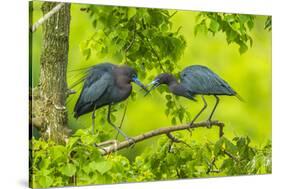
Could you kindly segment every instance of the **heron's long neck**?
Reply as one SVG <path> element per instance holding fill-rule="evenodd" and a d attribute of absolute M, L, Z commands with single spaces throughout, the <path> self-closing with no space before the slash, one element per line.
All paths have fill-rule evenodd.
<path fill-rule="evenodd" d="M 115 82 L 118 88 L 123 88 L 128 86 L 129 84 L 130 86 L 130 78 L 124 74 L 124 70 L 118 67 L 118 69 L 117 67 L 114 71 L 114 74 Z"/>
<path fill-rule="evenodd" d="M 175 77 L 171 75 L 168 80 L 167 86 L 168 84 L 169 89 L 171 92 L 176 94 L 179 89 L 180 91 L 181 86 L 180 85 Z"/>
<path fill-rule="evenodd" d="M 169 90 L 176 95 L 182 96 L 185 90 L 184 86 L 183 86 L 179 83 L 176 81 L 174 81 L 170 83 L 169 86 Z"/>
<path fill-rule="evenodd" d="M 168 83 L 167 83 L 169 87 L 172 86 L 174 86 L 179 85 L 179 84 L 175 76 L 171 75 L 170 76 L 168 80 Z"/>
<path fill-rule="evenodd" d="M 115 92 L 114 90 L 115 94 L 119 97 L 116 98 L 116 102 L 119 102 L 124 100 L 128 98 L 131 93 L 132 89 L 132 85 L 130 83 L 128 78 L 123 76 L 119 76 L 116 80 L 115 83 L 116 81 L 116 87 L 114 88 Z"/>
<path fill-rule="evenodd" d="M 167 85 L 170 85 L 168 86 L 173 85 L 179 84 L 178 83 L 177 78 L 174 76 L 169 74 L 168 78 L 167 76 L 168 81 Z"/>
<path fill-rule="evenodd" d="M 130 83 L 130 79 L 128 77 L 124 76 L 119 76 L 118 78 L 117 76 L 116 83 L 118 88 L 126 88 L 131 85 Z"/>

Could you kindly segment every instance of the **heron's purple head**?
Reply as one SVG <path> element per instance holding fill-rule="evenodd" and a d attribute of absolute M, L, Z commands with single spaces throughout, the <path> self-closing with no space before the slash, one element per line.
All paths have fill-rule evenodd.
<path fill-rule="evenodd" d="M 167 84 L 167 85 L 172 81 L 174 80 L 174 76 L 171 74 L 167 73 L 163 73 L 161 74 L 160 74 L 156 77 L 155 77 L 154 81 L 151 82 L 156 83 L 160 84 L 159 85 L 163 84 Z"/>
<path fill-rule="evenodd" d="M 148 91 L 144 85 L 143 85 L 139 79 L 138 80 L 137 71 L 135 69 L 128 66 L 126 65 L 124 65 L 120 67 L 120 73 L 127 78 L 128 78 L 128 82 L 133 82 L 140 86 L 140 87 L 146 91 Z"/>
<path fill-rule="evenodd" d="M 164 84 L 169 85 L 171 82 L 176 81 L 175 77 L 171 74 L 167 73 L 164 73 L 160 74 L 157 76 L 155 78 L 152 82 L 147 85 L 147 87 L 152 85 L 152 86 L 146 94 L 147 95 L 148 93 L 162 84 Z"/>

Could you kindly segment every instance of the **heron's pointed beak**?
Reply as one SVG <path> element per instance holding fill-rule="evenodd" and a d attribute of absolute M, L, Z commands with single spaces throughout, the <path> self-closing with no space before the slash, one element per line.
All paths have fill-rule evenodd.
<path fill-rule="evenodd" d="M 137 77 L 134 77 L 132 80 L 132 81 L 142 88 L 144 90 L 147 92 L 148 92 L 148 89 L 144 86 L 146 85 L 143 85 Z"/>
<path fill-rule="evenodd" d="M 146 92 L 144 96 L 148 95 L 150 92 L 151 91 L 158 87 L 160 84 L 158 81 L 159 80 L 154 80 L 145 87 L 148 87 L 152 85 L 152 87 L 148 90 Z"/>

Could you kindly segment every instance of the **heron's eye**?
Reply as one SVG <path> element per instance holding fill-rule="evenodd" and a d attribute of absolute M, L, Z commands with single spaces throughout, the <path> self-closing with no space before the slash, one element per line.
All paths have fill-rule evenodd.
<path fill-rule="evenodd" d="M 160 79 L 159 78 L 155 80 L 155 83 L 158 84 L 160 83 Z"/>
<path fill-rule="evenodd" d="M 135 75 L 134 73 L 132 76 L 132 79 L 136 79 L 137 77 L 136 73 Z"/>

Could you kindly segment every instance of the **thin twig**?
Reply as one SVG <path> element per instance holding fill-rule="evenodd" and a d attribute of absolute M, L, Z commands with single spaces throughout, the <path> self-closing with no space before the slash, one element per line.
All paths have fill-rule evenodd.
<path fill-rule="evenodd" d="M 49 12 L 42 17 L 32 26 L 31 31 L 34 32 L 35 32 L 37 28 L 41 25 L 48 19 L 53 15 L 59 11 L 65 4 L 66 3 L 60 3 L 58 4 Z"/>
<path fill-rule="evenodd" d="M 208 170 L 207 168 L 206 174 L 210 174 L 208 173 L 215 171 L 213 170 L 213 166 L 215 166 L 217 168 L 215 164 L 216 158 L 215 156 L 209 165 Z"/>
<path fill-rule="evenodd" d="M 172 149 L 173 143 L 182 143 L 191 148 L 192 147 L 185 142 L 184 141 L 177 138 L 170 133 L 165 134 L 167 135 L 167 136 L 171 141 L 170 146 L 169 144 L 168 152 L 172 152 Z"/>
<path fill-rule="evenodd" d="M 134 26 L 133 37 L 129 44 L 126 48 L 125 50 L 124 48 L 125 58 L 125 64 L 127 64 L 127 53 L 134 43 L 136 36 L 136 23 L 134 23 Z"/>
<path fill-rule="evenodd" d="M 121 128 L 122 127 L 126 112 L 127 111 L 128 101 L 127 101 L 125 105 L 125 107 L 122 117 L 119 128 L 120 130 Z M 117 141 L 118 135 L 119 137 L 119 133 L 118 131 L 115 138 Z"/>
<path fill-rule="evenodd" d="M 157 53 L 156 51 L 150 43 L 148 39 L 149 38 L 146 38 L 147 42 L 149 45 L 151 49 L 153 54 L 155 55 L 159 64 L 160 68 L 163 72 L 166 72 L 161 62 L 160 58 Z"/>
<path fill-rule="evenodd" d="M 224 134 L 223 129 L 224 125 L 220 125 L 222 126 L 219 126 L 219 137 L 222 137 Z"/>
<path fill-rule="evenodd" d="M 178 143 L 185 143 L 185 142 L 179 139 L 178 139 L 170 133 L 168 133 L 166 134 L 169 139 L 173 142 Z"/>
<path fill-rule="evenodd" d="M 127 51 L 131 48 L 134 43 L 136 35 L 136 23 L 134 24 L 133 37 L 126 49 L 125 50 L 124 49 L 125 53 L 127 53 Z"/>
<path fill-rule="evenodd" d="M 188 129 L 201 128 L 205 128 L 203 127 L 209 128 L 209 127 L 211 123 L 211 126 L 223 127 L 224 123 L 217 121 L 212 121 L 209 123 L 210 122 L 205 122 L 193 123 L 191 126 L 189 123 L 184 125 L 174 126 L 167 127 L 161 128 L 147 132 L 131 138 L 136 143 L 137 143 L 150 138 L 164 134 L 167 134 L 172 132 L 184 130 Z M 125 141 L 120 142 L 116 145 L 111 145 L 103 148 L 103 150 L 100 150 L 103 155 L 105 155 L 122 149 L 125 148 L 129 147 L 131 144 L 129 140 L 125 140 Z"/>
<path fill-rule="evenodd" d="M 178 11 L 176 11 L 172 13 L 169 17 L 169 19 L 173 17 Z"/>
<path fill-rule="evenodd" d="M 239 159 L 229 152 L 225 150 L 223 150 L 224 155 L 225 154 L 232 159 L 237 162 L 239 161 Z"/>

